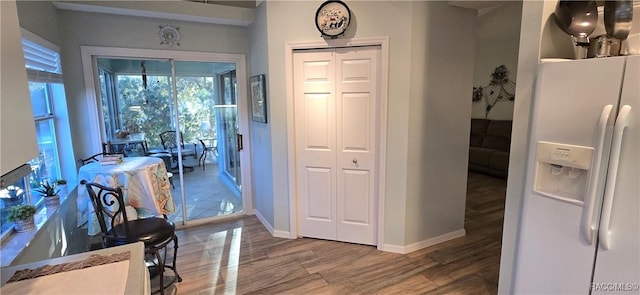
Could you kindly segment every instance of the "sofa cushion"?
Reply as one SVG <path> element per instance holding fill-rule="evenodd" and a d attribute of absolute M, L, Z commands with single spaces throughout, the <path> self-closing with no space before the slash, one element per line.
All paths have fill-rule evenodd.
<path fill-rule="evenodd" d="M 509 159 L 509 153 L 507 152 L 496 151 L 490 155 L 489 160 L 489 168 L 493 170 L 506 171 L 508 171 Z"/>
<path fill-rule="evenodd" d="M 470 146 L 475 147 L 481 147 L 485 135 L 490 121 L 486 119 L 471 119 L 471 127 Z"/>
<path fill-rule="evenodd" d="M 510 148 L 510 142 L 512 121 L 502 120 L 492 120 L 487 128 L 486 135 L 483 140 L 482 147 L 496 149 L 501 151 L 508 152 Z"/>
<path fill-rule="evenodd" d="M 490 157 L 492 153 L 497 152 L 493 149 L 483 148 L 471 147 L 469 150 L 469 162 L 473 164 L 476 164 L 484 166 L 489 167 L 489 163 Z"/>

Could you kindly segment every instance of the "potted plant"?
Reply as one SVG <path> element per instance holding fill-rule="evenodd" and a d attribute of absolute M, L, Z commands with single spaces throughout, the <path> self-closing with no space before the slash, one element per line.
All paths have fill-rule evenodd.
<path fill-rule="evenodd" d="M 18 186 L 11 185 L 0 191 L 0 198 L 4 204 L 4 208 L 7 208 L 21 204 L 23 200 L 23 194 L 24 192 L 22 188 Z"/>
<path fill-rule="evenodd" d="M 34 190 L 40 193 L 44 197 L 45 207 L 49 209 L 50 208 L 56 208 L 60 206 L 59 190 L 56 189 L 56 182 L 49 183 L 49 181 L 45 181 L 41 183 L 41 187 Z"/>
<path fill-rule="evenodd" d="M 67 188 L 67 180 L 63 179 L 59 179 L 57 180 L 56 181 L 56 185 L 59 189 L 59 194 L 62 195 L 66 195 L 68 191 Z"/>
<path fill-rule="evenodd" d="M 16 231 L 23 232 L 31 230 L 35 227 L 34 220 L 34 216 L 36 211 L 36 207 L 32 205 L 26 204 L 22 204 L 16 206 L 10 207 L 8 210 L 7 220 L 14 223 Z"/>

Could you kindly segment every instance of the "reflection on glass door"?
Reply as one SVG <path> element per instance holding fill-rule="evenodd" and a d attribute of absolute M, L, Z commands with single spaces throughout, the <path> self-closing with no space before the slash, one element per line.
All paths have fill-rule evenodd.
<path fill-rule="evenodd" d="M 241 188 L 240 159 L 238 142 L 239 142 L 238 134 L 237 101 L 237 89 L 236 72 L 234 70 L 219 75 L 220 94 L 220 98 L 218 106 L 218 112 L 223 122 L 219 126 L 220 142 L 223 146 L 220 146 L 220 160 L 221 164 L 219 168 L 220 173 L 224 175 L 225 179 L 236 187 L 239 193 Z"/>

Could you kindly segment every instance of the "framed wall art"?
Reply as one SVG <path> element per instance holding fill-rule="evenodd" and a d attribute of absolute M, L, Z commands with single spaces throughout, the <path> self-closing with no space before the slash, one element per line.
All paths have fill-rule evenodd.
<path fill-rule="evenodd" d="M 249 81 L 250 85 L 251 104 L 252 116 L 252 120 L 258 122 L 267 123 L 267 109 L 265 75 L 261 74 L 262 75 L 251 76 Z"/>

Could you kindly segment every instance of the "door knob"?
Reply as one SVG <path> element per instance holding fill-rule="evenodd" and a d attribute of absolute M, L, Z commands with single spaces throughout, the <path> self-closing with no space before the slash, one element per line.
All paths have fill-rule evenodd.
<path fill-rule="evenodd" d="M 357 165 L 358 161 L 357 159 L 353 159 L 352 161 L 355 165 L 356 163 Z"/>

